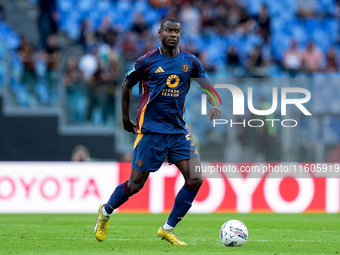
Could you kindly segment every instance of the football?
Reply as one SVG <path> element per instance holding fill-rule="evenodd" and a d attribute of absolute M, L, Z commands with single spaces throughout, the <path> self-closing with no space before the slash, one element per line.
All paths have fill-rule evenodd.
<path fill-rule="evenodd" d="M 225 246 L 238 247 L 242 246 L 246 241 L 248 237 L 248 230 L 245 224 L 242 222 L 238 220 L 229 220 L 223 224 L 220 230 L 220 238 L 222 242 Z"/>

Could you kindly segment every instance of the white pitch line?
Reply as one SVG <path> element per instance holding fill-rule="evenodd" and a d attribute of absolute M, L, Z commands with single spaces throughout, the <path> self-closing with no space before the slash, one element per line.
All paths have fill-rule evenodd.
<path fill-rule="evenodd" d="M 43 227 L 43 225 L 33 224 L 0 224 L 0 226 L 4 226 L 17 227 Z M 58 226 L 60 225 L 56 225 L 54 226 Z"/>
<path fill-rule="evenodd" d="M 41 238 L 41 240 L 87 240 L 91 238 L 85 237 L 56 237 L 54 238 L 46 238 L 48 239 Z M 130 241 L 134 240 L 147 241 L 153 241 L 158 239 L 152 238 L 153 239 L 143 238 L 135 239 L 137 238 L 132 239 L 116 238 L 106 238 L 106 240 L 117 241 Z M 36 240 L 39 238 L 35 237 L 27 237 L 23 236 L 22 239 L 21 237 L 13 236 L 12 237 L 6 236 L 0 236 L 0 239 L 20 239 L 32 240 Z M 94 240 L 94 237 L 93 238 Z"/>
<path fill-rule="evenodd" d="M 289 239 L 291 240 L 286 239 L 283 241 L 288 242 L 323 242 L 320 240 L 311 240 L 295 239 Z M 247 240 L 247 242 L 277 242 L 282 240 Z"/>
<path fill-rule="evenodd" d="M 301 231 L 301 229 L 251 229 L 252 233 L 254 231 L 259 231 L 264 232 L 262 231 L 271 232 L 269 231 L 274 232 L 285 232 L 283 231 L 290 232 Z M 319 229 L 321 230 L 302 230 L 305 232 L 336 232 L 340 233 L 340 231 L 338 230 L 329 230 L 321 229 L 323 230 Z"/>

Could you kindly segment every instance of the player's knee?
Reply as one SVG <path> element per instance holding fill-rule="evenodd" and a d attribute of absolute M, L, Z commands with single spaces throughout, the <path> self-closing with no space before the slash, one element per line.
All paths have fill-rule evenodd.
<path fill-rule="evenodd" d="M 202 186 L 203 182 L 203 178 L 198 178 L 200 179 L 197 179 L 195 183 L 195 187 L 198 189 Z"/>
<path fill-rule="evenodd" d="M 186 185 L 189 189 L 196 190 L 198 191 L 202 185 L 203 183 L 203 178 L 194 178 L 196 179 L 191 179 L 186 182 Z"/>
<path fill-rule="evenodd" d="M 143 187 L 145 183 L 140 181 L 131 181 L 130 183 L 130 180 L 128 184 L 129 194 L 132 195 L 140 191 Z"/>

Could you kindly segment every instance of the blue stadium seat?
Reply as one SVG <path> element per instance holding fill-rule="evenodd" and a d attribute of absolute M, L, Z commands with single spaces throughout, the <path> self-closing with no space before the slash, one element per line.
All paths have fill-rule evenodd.
<path fill-rule="evenodd" d="M 286 49 L 288 49 L 290 45 L 291 37 L 287 37 L 285 34 L 281 33 L 276 33 L 273 35 L 272 42 L 273 54 L 274 58 L 280 60 L 282 57 L 282 55 Z"/>
<path fill-rule="evenodd" d="M 147 11 L 151 8 L 148 8 L 148 6 L 147 2 L 143 1 L 136 1 L 134 5 L 134 11 L 137 12 L 145 13 L 145 14 L 149 12 Z M 147 16 L 146 14 L 145 16 Z"/>
<path fill-rule="evenodd" d="M 327 32 L 328 37 L 330 38 L 330 42 L 335 42 L 337 40 L 339 29 L 339 23 L 336 19 L 332 18 L 328 18 L 330 19 L 325 19 L 321 22 L 323 22 L 323 30 L 324 28 Z"/>
<path fill-rule="evenodd" d="M 153 24 L 157 22 L 159 20 L 160 16 L 159 14 L 156 10 L 152 8 L 148 8 L 146 12 L 145 13 L 144 18 L 148 24 Z"/>
<path fill-rule="evenodd" d="M 81 0 L 83 1 L 79 1 L 78 6 L 78 8 L 77 9 L 81 11 L 85 11 L 92 10 L 92 12 L 94 8 L 93 7 L 95 6 L 95 2 L 92 0 Z"/>
<path fill-rule="evenodd" d="M 268 5 L 270 15 L 273 17 L 279 16 L 281 14 L 283 7 L 283 3 L 280 1 L 270 1 L 268 0 L 263 2 Z"/>
<path fill-rule="evenodd" d="M 12 59 L 11 65 L 12 77 L 16 79 L 16 80 L 20 80 L 21 77 L 23 72 L 23 68 L 22 64 L 17 55 L 13 53 L 12 55 L 11 53 L 11 61 Z"/>
<path fill-rule="evenodd" d="M 308 36 L 307 37 L 307 33 L 306 31 L 302 26 L 298 25 L 294 26 L 292 26 L 291 29 L 291 34 L 292 38 L 294 38 L 300 42 L 304 42 Z"/>
<path fill-rule="evenodd" d="M 325 12 L 332 13 L 335 7 L 335 1 L 333 0 L 319 0 L 317 5 L 317 10 L 322 13 L 323 12 Z"/>
<path fill-rule="evenodd" d="M 47 86 L 46 81 L 42 79 L 40 79 L 36 87 L 36 91 L 35 91 L 39 98 L 39 101 L 43 104 L 47 104 L 49 100 L 49 98 Z"/>
<path fill-rule="evenodd" d="M 0 61 L 0 88 L 4 86 L 5 79 L 6 73 L 6 66 L 4 61 Z"/>
<path fill-rule="evenodd" d="M 36 64 L 35 68 L 36 66 L 37 75 L 40 77 L 45 77 L 46 75 L 46 67 L 45 62 L 41 61 L 37 61 Z"/>
<path fill-rule="evenodd" d="M 264 1 L 260 0 L 251 0 L 253 1 L 248 1 L 246 6 L 248 10 L 251 15 L 255 15 L 258 14 L 259 11 L 262 3 Z"/>
<path fill-rule="evenodd" d="M 20 83 L 19 81 L 15 79 L 11 79 L 10 85 L 11 84 L 12 91 L 14 94 L 17 102 L 19 106 L 26 107 L 30 106 L 29 105 L 29 99 L 28 92 L 24 84 Z"/>
<path fill-rule="evenodd" d="M 64 12 L 68 13 L 66 12 L 71 12 L 73 9 L 73 2 L 70 0 L 60 0 L 58 1 L 58 5 L 59 11 L 60 11 L 64 13 Z"/>

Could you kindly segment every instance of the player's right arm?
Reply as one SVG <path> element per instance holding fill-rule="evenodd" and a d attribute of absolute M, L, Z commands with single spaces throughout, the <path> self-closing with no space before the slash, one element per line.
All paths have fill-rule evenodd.
<path fill-rule="evenodd" d="M 130 70 L 126 73 L 125 78 L 122 84 L 121 104 L 122 108 L 122 118 L 124 129 L 125 130 L 129 132 L 136 133 L 136 125 L 130 118 L 130 106 L 132 95 L 132 87 L 136 85 L 142 78 L 144 74 L 144 69 L 147 62 L 147 54 L 145 54 L 145 55 L 137 59 L 136 63 L 134 64 Z"/>
<path fill-rule="evenodd" d="M 147 56 L 145 55 L 139 58 L 138 58 L 136 62 L 129 71 L 125 74 L 125 78 L 122 85 L 122 118 L 124 129 L 127 131 L 135 134 L 136 132 L 137 125 L 130 119 L 130 106 L 132 95 L 132 87 L 136 85 L 142 78 Z"/>
<path fill-rule="evenodd" d="M 129 132 L 136 133 L 136 125 L 130 118 L 130 106 L 132 95 L 132 87 L 136 84 L 134 84 L 129 80 L 125 78 L 122 84 L 121 102 L 122 110 L 122 119 L 123 125 L 125 130 Z"/>

